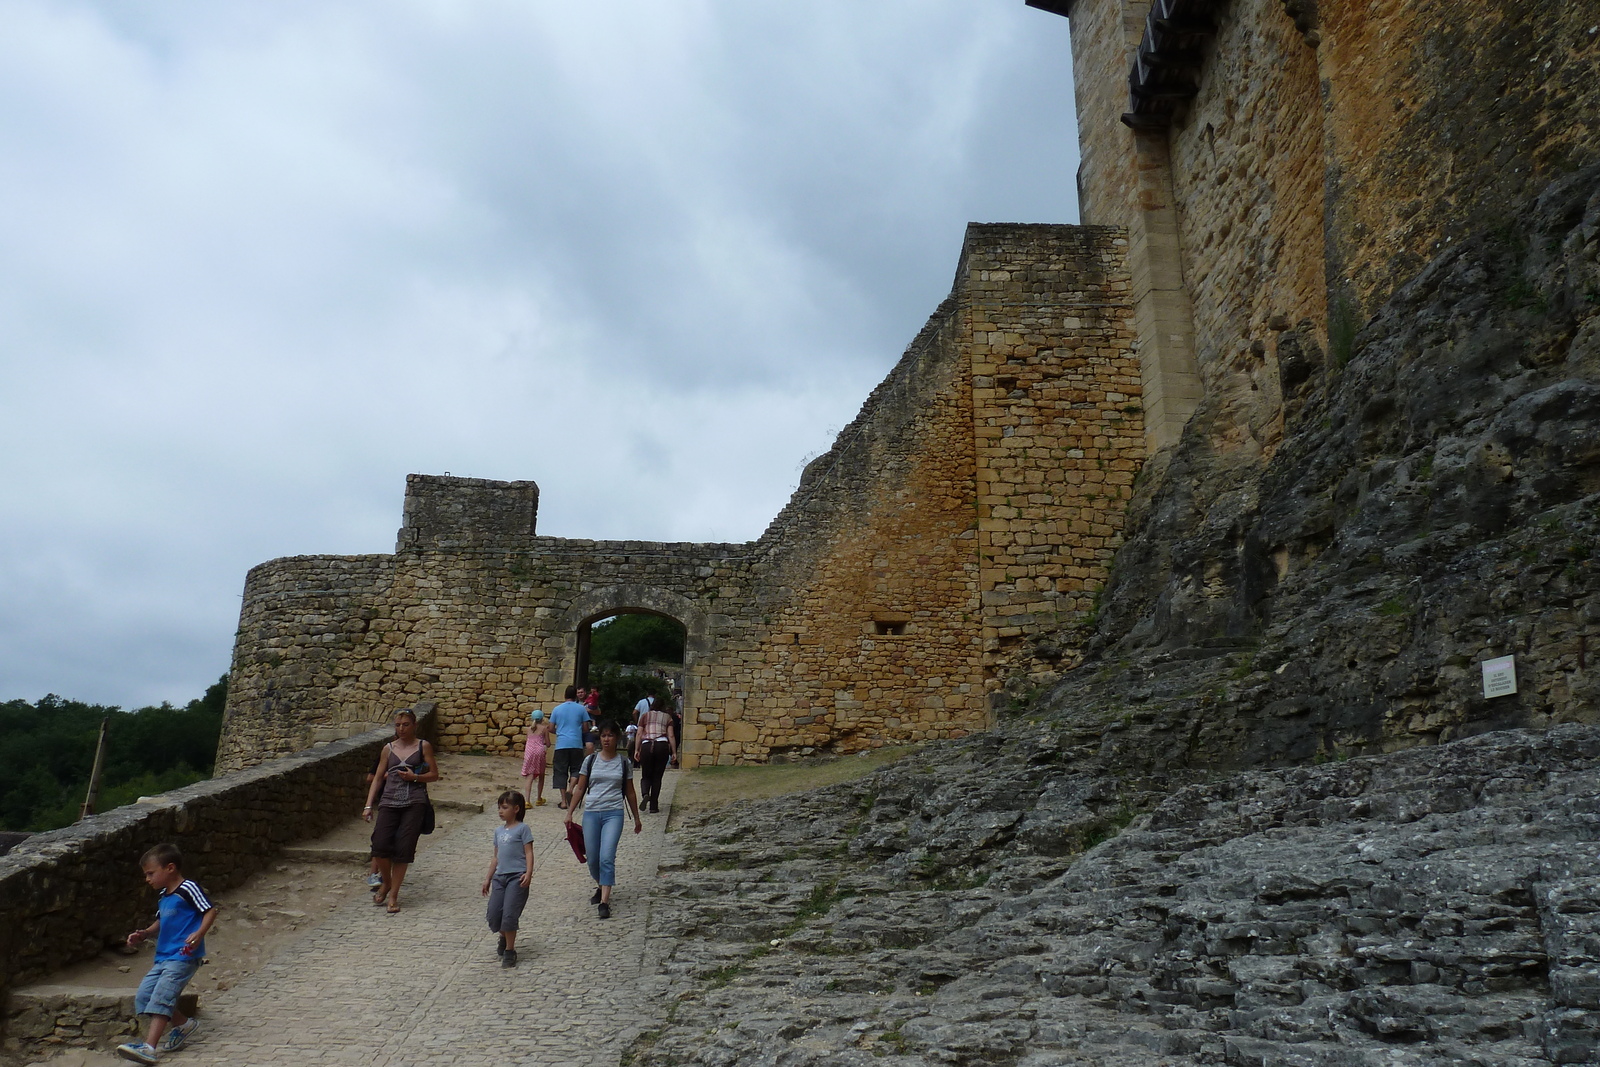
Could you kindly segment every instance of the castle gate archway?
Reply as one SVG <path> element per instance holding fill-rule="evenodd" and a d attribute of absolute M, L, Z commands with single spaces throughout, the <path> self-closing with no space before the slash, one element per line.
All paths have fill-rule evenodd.
<path fill-rule="evenodd" d="M 708 613 L 691 599 L 664 589 L 641 585 L 615 585 L 592 590 L 576 599 L 562 619 L 565 640 L 562 676 L 573 680 L 570 684 L 586 684 L 589 664 L 589 639 L 593 623 L 613 616 L 627 614 L 648 614 L 670 619 L 685 627 L 685 642 L 681 674 L 684 692 L 682 709 L 685 713 L 697 703 L 697 667 L 703 669 L 713 645 L 708 630 Z"/>

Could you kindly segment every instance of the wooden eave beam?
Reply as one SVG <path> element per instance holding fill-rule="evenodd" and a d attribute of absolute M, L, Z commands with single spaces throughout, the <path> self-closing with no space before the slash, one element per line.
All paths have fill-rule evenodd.
<path fill-rule="evenodd" d="M 1027 6 L 1065 17 L 1070 17 L 1074 0 L 1025 0 Z"/>
<path fill-rule="evenodd" d="M 1212 14 L 1216 0 L 1155 0 L 1148 14 L 1144 31 L 1129 74 L 1129 111 L 1122 116 L 1123 123 L 1135 129 L 1160 129 L 1170 124 L 1175 101 L 1191 98 L 1198 93 L 1204 41 L 1217 31 Z"/>

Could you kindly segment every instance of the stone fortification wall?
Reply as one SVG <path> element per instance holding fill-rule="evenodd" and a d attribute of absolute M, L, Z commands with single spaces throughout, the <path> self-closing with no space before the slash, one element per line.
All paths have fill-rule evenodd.
<path fill-rule="evenodd" d="M 1329 86 L 1325 122 L 1329 196 L 1329 278 L 1337 293 L 1350 299 L 1353 324 L 1358 326 L 1431 258 L 1478 231 L 1513 228 L 1512 217 L 1551 182 L 1600 160 L 1600 16 L 1590 3 L 1527 4 L 1511 0 L 1477 0 L 1467 5 L 1430 0 L 1412 4 L 1321 3 L 1318 13 L 1318 70 Z"/>
<path fill-rule="evenodd" d="M 359 812 L 365 791 L 364 775 L 374 766 L 379 749 L 393 734 L 382 728 L 164 794 L 154 801 L 120 807 L 60 830 L 35 835 L 0 860 L 0 992 L 93 956 L 151 918 L 156 901 L 140 875 L 139 858 L 150 846 L 166 841 L 176 842 L 185 855 L 185 872 L 214 893 L 232 888 L 269 863 L 280 846 L 326 832 Z M 432 723 L 430 706 L 418 705 L 425 727 Z"/>
<path fill-rule="evenodd" d="M 686 693 L 697 697 L 712 666 L 704 653 L 744 625 L 717 611 L 719 601 L 744 597 L 745 573 L 741 546 L 586 541 L 525 536 L 519 545 L 449 551 L 412 548 L 387 557 L 295 557 L 260 565 L 248 577 L 230 683 L 230 699 L 217 761 L 227 769 L 303 748 L 326 734 L 369 728 L 424 694 L 437 705 L 439 742 L 448 747 L 519 753 L 530 711 L 554 707 L 575 673 L 579 625 L 630 608 L 657 611 L 684 621 L 689 633 Z M 408 479 L 437 498 L 441 479 Z M 429 541 L 470 541 L 435 529 Z M 468 485 L 468 495 L 479 496 L 482 485 Z M 403 529 L 400 543 L 414 544 Z"/>
<path fill-rule="evenodd" d="M 1191 380 L 1237 409 L 1222 425 L 1219 447 L 1269 455 L 1282 436 L 1278 344 L 1286 330 L 1345 359 L 1358 327 L 1405 280 L 1450 243 L 1497 224 L 1552 180 L 1600 157 L 1595 127 L 1600 109 L 1600 33 L 1591 8 L 1580 4 L 1530 5 L 1507 1 L 1395 3 L 1173 0 L 1152 7 L 1148 0 L 1073 0 L 1070 7 L 1082 161 L 1079 182 L 1084 221 L 1127 227 L 1152 446 L 1172 445 L 1200 395 L 1185 392 Z M 1129 95 L 1130 75 L 1161 71 L 1161 102 Z M 1137 64 L 1140 49 L 1162 51 L 1158 63 Z"/>
<path fill-rule="evenodd" d="M 366 730 L 386 720 L 393 710 L 421 696 L 420 684 L 403 675 L 387 675 L 378 668 L 385 657 L 373 653 L 371 669 L 353 677 L 344 674 L 347 648 L 362 642 L 383 644 L 392 627 L 375 615 L 371 605 L 395 580 L 394 556 L 308 556 L 279 559 L 253 568 L 247 575 L 229 683 L 229 702 L 216 762 L 219 771 L 247 766 L 300 750 L 322 738 L 316 731 Z M 404 655 L 397 648 L 387 654 Z"/>
<path fill-rule="evenodd" d="M 1172 184 L 1180 208 L 1178 240 L 1183 251 L 1183 277 L 1193 299 L 1196 365 L 1207 393 L 1232 388 L 1277 397 L 1277 343 L 1284 329 L 1297 324 L 1321 343 L 1325 336 L 1328 306 L 1323 243 L 1324 205 L 1323 127 L 1316 55 L 1283 9 L 1282 0 L 1238 0 L 1215 9 L 1216 31 L 1197 94 L 1182 121 L 1170 129 Z M 1243 424 L 1240 443 L 1269 452 L 1282 437 L 1281 422 L 1270 418 Z"/>
<path fill-rule="evenodd" d="M 705 723 L 705 740 L 730 754 L 742 740 L 800 749 L 832 743 L 843 750 L 872 745 L 877 738 L 908 740 L 954 736 L 988 725 L 976 617 L 979 610 L 971 385 L 965 364 L 965 278 L 958 275 L 956 286 L 831 449 L 808 465 L 796 494 L 755 545 L 756 567 L 763 572 L 752 610 L 764 623 L 748 655 L 753 671 L 727 698 L 721 718 Z"/>
<path fill-rule="evenodd" d="M 397 538 L 396 551 L 465 550 L 502 546 L 519 547 L 529 538 L 535 536 L 539 491 L 533 481 L 499 482 L 482 479 L 410 474 L 407 479 L 402 525 Z"/>
<path fill-rule="evenodd" d="M 536 486 L 411 475 L 395 556 L 286 558 L 256 567 L 247 580 L 219 763 L 231 768 L 385 720 L 395 707 L 423 696 L 438 703 L 441 744 L 499 752 L 518 750 L 531 710 L 551 707 L 581 670 L 580 634 L 589 623 L 619 612 L 644 611 L 676 617 L 688 630 L 685 670 L 685 762 L 735 762 L 821 748 L 835 751 L 953 736 L 987 726 L 995 692 L 1013 674 L 1049 675 L 1072 656 L 1069 627 L 1087 613 L 1120 536 L 1122 510 L 1140 457 L 1142 428 L 1122 238 L 1117 230 L 1054 226 L 974 225 L 969 229 L 953 290 L 829 452 L 810 464 L 793 498 L 758 541 L 744 545 L 595 542 L 535 536 Z"/>
<path fill-rule="evenodd" d="M 1133 347 L 1131 284 L 1125 261 L 1126 232 L 1105 227 L 1009 227 L 1004 236 L 992 235 L 966 257 L 977 468 L 977 504 L 984 668 L 991 689 L 1011 680 L 1053 681 L 1057 671 L 1077 665 L 1079 654 L 1072 627 L 1091 614 L 1121 536 L 1125 507 L 1145 452 L 1139 369 Z"/>

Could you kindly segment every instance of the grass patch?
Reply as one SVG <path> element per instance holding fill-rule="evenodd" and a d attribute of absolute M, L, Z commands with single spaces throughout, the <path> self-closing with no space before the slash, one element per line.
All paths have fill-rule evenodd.
<path fill-rule="evenodd" d="M 1331 304 L 1328 326 L 1329 343 L 1334 365 L 1339 368 L 1347 364 L 1354 352 L 1356 335 L 1359 328 L 1356 310 L 1348 297 L 1340 294 Z"/>
<path fill-rule="evenodd" d="M 1087 852 L 1100 844 L 1117 836 L 1139 816 L 1140 812 L 1123 803 L 1115 813 L 1107 817 L 1099 827 L 1084 836 L 1082 850 Z"/>
<path fill-rule="evenodd" d="M 651 1050 L 661 1038 L 661 1030 L 648 1030 L 640 1034 L 629 1048 L 624 1050 L 620 1059 L 620 1067 L 629 1067 L 638 1062 L 643 1055 Z"/>
<path fill-rule="evenodd" d="M 907 1043 L 901 1029 L 904 1023 L 896 1023 L 894 1027 L 882 1034 L 878 1039 L 873 1050 L 875 1056 L 882 1056 L 888 1054 L 886 1049 L 880 1046 L 885 1046 L 893 1050 L 893 1054 L 904 1055 L 907 1051 Z"/>
<path fill-rule="evenodd" d="M 817 885 L 802 903 L 794 916 L 781 932 L 779 937 L 787 937 L 802 927 L 812 919 L 826 914 L 843 896 L 836 891 L 837 880 Z"/>
<path fill-rule="evenodd" d="M 1404 601 L 1397 598 L 1387 599 L 1375 609 L 1376 613 L 1381 616 L 1403 616 L 1409 614 L 1410 609 Z"/>
<path fill-rule="evenodd" d="M 986 884 L 990 877 L 991 872 L 984 871 L 971 874 L 952 873 L 942 877 L 933 878 L 930 882 L 930 888 L 940 892 L 970 890 L 982 887 Z"/>
<path fill-rule="evenodd" d="M 920 750 L 919 745 L 878 748 L 856 755 L 796 763 L 726 766 L 703 766 L 684 773 L 677 784 L 673 800 L 673 820 L 682 812 L 704 811 L 742 800 L 769 798 L 807 791 L 856 779 Z"/>
<path fill-rule="evenodd" d="M 772 949 L 770 945 L 761 945 L 742 958 L 724 965 L 703 976 L 708 989 L 717 989 L 726 986 L 736 977 L 747 969 L 749 965 L 770 953 Z"/>

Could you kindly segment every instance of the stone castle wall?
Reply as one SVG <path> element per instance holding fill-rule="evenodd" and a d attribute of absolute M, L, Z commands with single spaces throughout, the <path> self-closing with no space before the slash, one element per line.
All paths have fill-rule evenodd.
<path fill-rule="evenodd" d="M 686 693 L 698 695 L 710 668 L 704 651 L 734 638 L 742 623 L 716 610 L 720 599 L 743 599 L 748 567 L 741 546 L 584 541 L 528 536 L 491 547 L 434 548 L 457 538 L 436 526 L 403 528 L 395 556 L 301 557 L 272 561 L 249 572 L 230 681 L 230 697 L 217 763 L 227 769 L 301 749 L 326 731 L 359 730 L 385 720 L 394 709 L 425 697 L 437 703 L 441 745 L 519 753 L 531 709 L 552 707 L 574 676 L 578 625 L 628 609 L 654 610 L 680 619 L 689 631 Z M 446 496 L 456 479 L 411 475 L 407 498 Z M 465 479 L 467 496 L 480 496 L 491 483 Z"/>
<path fill-rule="evenodd" d="M 1122 231 L 1077 227 L 1045 246 L 1029 237 L 1038 228 L 1017 228 L 1016 240 L 970 257 L 970 350 L 977 461 L 977 508 L 985 672 L 992 685 L 1011 678 L 1044 682 L 1079 662 L 1072 626 L 1091 614 L 1121 537 L 1124 511 L 1145 452 L 1138 362 L 1133 350 L 1133 307 Z M 1031 301 L 1016 300 L 1019 285 L 1032 294 Z"/>
<path fill-rule="evenodd" d="M 1331 0 L 1029 0 L 1070 17 L 1082 162 L 1078 183 L 1085 222 L 1127 227 L 1152 449 L 1173 444 L 1200 395 L 1231 394 L 1238 411 L 1219 446 L 1270 454 L 1282 435 L 1277 345 L 1287 331 L 1345 358 L 1353 333 L 1395 288 L 1450 242 L 1493 224 L 1552 180 L 1598 157 L 1600 35 L 1591 5 L 1529 5 L 1507 0 L 1389 4 Z M 1129 86 L 1142 70 L 1166 72 L 1143 101 Z M 1141 48 L 1159 58 L 1140 67 Z"/>
<path fill-rule="evenodd" d="M 1142 451 L 1142 422 L 1122 234 L 1112 229 L 977 224 L 969 230 L 952 292 L 830 451 L 809 465 L 794 496 L 759 540 L 740 545 L 597 542 L 537 536 L 535 485 L 410 475 L 395 555 L 277 559 L 253 569 L 247 579 L 219 766 L 237 767 L 384 720 L 392 708 L 423 698 L 437 702 L 441 745 L 501 752 L 519 750 L 531 710 L 551 707 L 579 671 L 579 630 L 619 611 L 650 611 L 685 624 L 685 763 L 759 761 L 794 750 L 846 750 L 959 735 L 987 726 L 1001 685 L 1012 675 L 1049 676 L 1072 660 L 1073 627 L 1090 609 L 1120 535 L 1121 517 Z"/>

